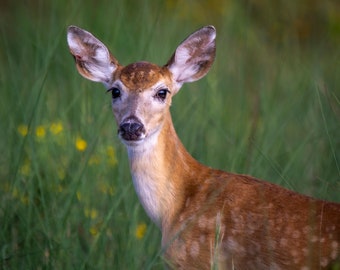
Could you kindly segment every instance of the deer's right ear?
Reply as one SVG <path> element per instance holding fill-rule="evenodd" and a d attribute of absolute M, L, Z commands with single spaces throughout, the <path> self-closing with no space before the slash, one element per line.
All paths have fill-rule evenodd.
<path fill-rule="evenodd" d="M 103 83 L 107 86 L 112 80 L 114 71 L 118 68 L 118 62 L 111 54 L 105 45 L 90 33 L 78 27 L 74 26 L 69 26 L 67 33 L 67 40 L 69 48 L 71 53 L 74 57 L 78 71 L 84 77 L 90 80 Z"/>

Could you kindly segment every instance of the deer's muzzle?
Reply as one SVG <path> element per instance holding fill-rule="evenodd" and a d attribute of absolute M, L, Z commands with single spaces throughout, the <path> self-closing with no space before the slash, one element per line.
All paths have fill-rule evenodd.
<path fill-rule="evenodd" d="M 145 133 L 145 129 L 144 126 L 138 118 L 134 116 L 131 116 L 126 119 L 120 124 L 118 132 L 122 139 L 126 140 L 127 141 L 135 141 L 143 138 Z"/>

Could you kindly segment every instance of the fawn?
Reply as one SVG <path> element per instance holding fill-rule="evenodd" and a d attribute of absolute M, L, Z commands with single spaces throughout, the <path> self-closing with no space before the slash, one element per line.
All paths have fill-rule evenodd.
<path fill-rule="evenodd" d="M 184 269 L 329 269 L 334 265 L 339 266 L 340 250 L 340 204 L 318 200 L 293 192 L 273 184 L 244 175 L 235 174 L 213 169 L 199 163 L 185 149 L 175 131 L 169 109 L 172 98 L 179 90 L 184 83 L 196 81 L 207 74 L 215 58 L 215 42 L 216 32 L 213 26 L 203 27 L 187 37 L 178 47 L 166 65 L 160 66 L 147 62 L 138 62 L 122 66 L 102 42 L 88 32 L 75 26 L 69 26 L 67 36 L 68 44 L 80 74 L 90 80 L 103 83 L 107 90 L 111 92 L 113 113 L 118 126 L 118 134 L 127 149 L 133 183 L 140 201 L 151 220 L 158 225 L 162 233 L 162 246 L 165 258 L 170 268 Z"/>

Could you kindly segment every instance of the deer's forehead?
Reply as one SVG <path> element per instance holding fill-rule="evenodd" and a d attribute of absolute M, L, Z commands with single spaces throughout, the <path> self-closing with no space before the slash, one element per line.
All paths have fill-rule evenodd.
<path fill-rule="evenodd" d="M 151 63 L 145 62 L 137 62 L 122 68 L 120 73 L 119 78 L 124 85 L 131 90 L 141 90 L 150 88 L 158 82 L 163 81 L 166 83 L 169 78 L 170 74 L 168 70 L 164 68 Z"/>

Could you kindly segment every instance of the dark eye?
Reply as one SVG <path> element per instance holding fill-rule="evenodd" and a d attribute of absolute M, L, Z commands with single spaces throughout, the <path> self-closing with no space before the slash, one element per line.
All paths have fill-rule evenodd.
<path fill-rule="evenodd" d="M 171 92 L 167 89 L 161 89 L 156 93 L 155 97 L 162 101 L 164 101 L 165 100 L 168 93 L 169 93 Z"/>
<path fill-rule="evenodd" d="M 111 88 L 107 91 L 110 92 L 111 92 L 112 96 L 113 99 L 117 99 L 117 98 L 121 97 L 121 90 L 115 87 Z"/>

